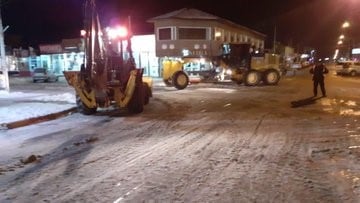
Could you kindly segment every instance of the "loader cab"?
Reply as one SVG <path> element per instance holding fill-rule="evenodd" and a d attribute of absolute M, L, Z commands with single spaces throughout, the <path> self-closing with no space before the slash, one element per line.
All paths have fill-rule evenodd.
<path fill-rule="evenodd" d="M 107 79 L 109 85 L 116 85 L 125 86 L 129 77 L 130 72 L 136 68 L 135 62 L 132 53 L 130 36 L 126 27 L 122 26 L 117 26 L 113 27 L 109 27 L 105 28 L 105 33 L 104 37 L 106 37 L 105 41 L 106 45 L 106 57 L 108 62 Z"/>

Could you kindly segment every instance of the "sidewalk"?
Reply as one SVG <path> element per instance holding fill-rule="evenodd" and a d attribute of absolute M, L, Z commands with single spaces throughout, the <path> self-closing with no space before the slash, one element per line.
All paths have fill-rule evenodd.
<path fill-rule="evenodd" d="M 60 116 L 67 113 L 75 110 L 75 96 L 69 93 L 58 94 L 50 95 L 43 93 L 34 93 L 12 92 L 9 93 L 5 91 L 0 91 L 0 130 L 9 129 L 19 127 L 26 125 L 30 123 L 35 123 L 40 121 L 52 119 Z"/>

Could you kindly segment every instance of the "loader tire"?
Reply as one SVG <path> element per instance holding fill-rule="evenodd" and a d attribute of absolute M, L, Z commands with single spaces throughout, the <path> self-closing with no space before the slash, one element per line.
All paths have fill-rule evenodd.
<path fill-rule="evenodd" d="M 180 90 L 185 89 L 187 86 L 189 82 L 189 78 L 187 74 L 186 73 L 182 71 L 180 71 L 176 72 L 173 76 L 173 80 L 172 78 L 173 84 L 178 90 Z"/>
<path fill-rule="evenodd" d="M 149 102 L 151 95 L 152 97 L 152 93 L 151 89 L 147 83 L 144 83 L 144 105 L 147 105 Z"/>
<path fill-rule="evenodd" d="M 128 104 L 128 111 L 131 113 L 137 114 L 143 112 L 145 94 L 144 96 L 144 84 L 142 83 L 137 82 L 133 95 Z"/>
<path fill-rule="evenodd" d="M 263 80 L 266 85 L 274 85 L 278 84 L 279 80 L 280 80 L 280 76 L 279 72 L 273 69 L 270 69 L 266 71 L 263 74 Z"/>
<path fill-rule="evenodd" d="M 256 86 L 260 83 L 261 79 L 260 74 L 259 72 L 254 70 L 250 70 L 250 71 L 246 73 L 244 83 L 247 86 Z"/>
<path fill-rule="evenodd" d="M 78 112 L 83 114 L 86 115 L 90 115 L 96 113 L 97 108 L 96 107 L 92 108 L 87 107 L 81 100 L 79 95 L 76 94 L 76 103 Z"/>

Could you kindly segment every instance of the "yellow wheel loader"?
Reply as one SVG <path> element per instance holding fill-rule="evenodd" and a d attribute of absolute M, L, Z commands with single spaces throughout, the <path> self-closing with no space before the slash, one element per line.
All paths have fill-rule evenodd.
<path fill-rule="evenodd" d="M 81 33 L 84 40 L 84 51 L 85 53 L 84 62 L 81 66 L 80 71 L 64 71 L 64 75 L 69 85 L 74 87 L 76 95 L 76 103 L 79 112 L 89 115 L 95 113 L 98 108 L 106 108 L 112 106 L 116 106 L 122 108 L 126 108 L 132 113 L 142 113 L 145 104 L 149 103 L 149 99 L 152 95 L 152 79 L 143 77 L 143 69 L 137 69 L 132 53 L 131 44 L 131 35 L 126 27 L 121 27 L 102 29 L 98 14 L 96 10 L 95 0 L 86 0 L 84 4 L 84 29 Z M 128 26 L 130 28 L 130 21 Z"/>

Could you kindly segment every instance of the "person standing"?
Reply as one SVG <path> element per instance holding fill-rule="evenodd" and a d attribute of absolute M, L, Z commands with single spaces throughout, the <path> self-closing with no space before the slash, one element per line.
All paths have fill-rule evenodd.
<path fill-rule="evenodd" d="M 313 83 L 313 89 L 314 97 L 318 96 L 317 95 L 317 91 L 319 84 L 322 94 L 323 97 L 326 97 L 326 91 L 324 81 L 324 74 L 326 74 L 329 72 L 326 66 L 320 60 L 316 62 L 315 66 L 314 66 L 310 69 L 310 73 L 314 76 L 312 77 Z"/>

